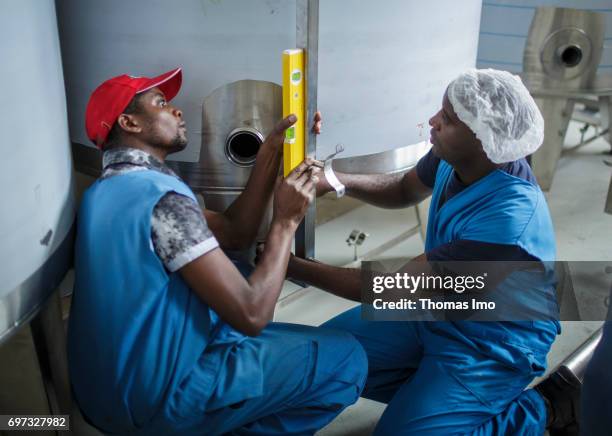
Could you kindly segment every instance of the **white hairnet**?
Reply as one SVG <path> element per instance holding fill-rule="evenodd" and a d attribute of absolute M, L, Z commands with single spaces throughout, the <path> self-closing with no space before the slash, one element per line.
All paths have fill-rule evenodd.
<path fill-rule="evenodd" d="M 544 121 L 539 109 L 519 77 L 508 72 L 491 69 L 471 69 L 457 77 L 448 87 L 447 96 L 459 119 L 467 125 L 481 142 L 487 157 L 494 163 L 503 163 L 513 161 L 531 154 L 542 144 L 544 136 Z"/>

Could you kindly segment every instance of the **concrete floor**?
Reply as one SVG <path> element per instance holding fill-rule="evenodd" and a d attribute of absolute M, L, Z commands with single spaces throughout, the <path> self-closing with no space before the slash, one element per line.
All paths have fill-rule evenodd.
<path fill-rule="evenodd" d="M 589 145 L 567 154 L 560 161 L 551 190 L 546 195 L 556 231 L 558 259 L 576 261 L 612 261 L 612 216 L 602 213 L 612 170 L 602 162 L 611 148 L 604 139 L 600 138 Z M 360 253 L 366 253 L 377 245 L 383 244 L 417 223 L 413 208 L 402 211 L 385 211 L 367 206 L 361 206 L 318 226 L 316 242 L 317 257 L 324 261 L 342 266 L 352 260 L 352 250 L 344 241 L 353 228 L 371 233 Z M 322 291 L 310 288 L 305 291 L 293 284 L 288 284 L 283 293 L 284 298 L 277 307 L 275 320 L 280 321 L 317 325 L 355 305 L 351 302 L 334 297 Z M 319 432 L 319 436 L 335 436 L 345 435 L 358 436 L 371 434 L 384 408 L 383 404 L 362 399 L 345 411 L 335 420 Z M 558 337 L 548 357 L 550 372 L 602 324 L 597 321 L 562 322 L 563 333 Z M 396 245 L 377 257 L 413 257 L 423 252 L 421 237 L 417 234 Z M 579 141 L 578 123 L 571 123 L 565 142 L 568 148 Z"/>

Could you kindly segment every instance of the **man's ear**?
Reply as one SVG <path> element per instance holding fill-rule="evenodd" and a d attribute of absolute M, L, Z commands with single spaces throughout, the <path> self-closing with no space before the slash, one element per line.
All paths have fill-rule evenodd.
<path fill-rule="evenodd" d="M 134 115 L 130 114 L 122 114 L 118 117 L 117 122 L 120 128 L 126 132 L 131 133 L 140 133 L 142 130 L 139 120 Z"/>

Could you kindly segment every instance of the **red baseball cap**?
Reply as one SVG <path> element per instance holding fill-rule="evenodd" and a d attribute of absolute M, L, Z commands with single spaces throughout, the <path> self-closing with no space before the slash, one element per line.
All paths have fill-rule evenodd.
<path fill-rule="evenodd" d="M 168 102 L 176 96 L 180 89 L 182 81 L 182 73 L 180 67 L 153 78 L 139 77 L 122 75 L 109 79 L 96 88 L 90 97 L 86 110 L 86 126 L 87 136 L 98 148 L 102 149 L 112 127 L 118 118 L 129 104 L 136 94 L 145 92 L 157 86 L 164 94 Z"/>

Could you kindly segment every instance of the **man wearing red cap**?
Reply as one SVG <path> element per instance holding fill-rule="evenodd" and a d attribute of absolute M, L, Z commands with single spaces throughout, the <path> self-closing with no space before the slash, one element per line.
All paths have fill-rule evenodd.
<path fill-rule="evenodd" d="M 167 435 L 172 434 L 313 434 L 359 397 L 367 374 L 364 350 L 351 335 L 336 331 L 270 322 L 285 274 L 293 235 L 313 196 L 317 179 L 310 170 L 310 162 L 305 162 L 280 183 L 275 192 L 273 220 L 260 262 L 246 280 L 219 248 L 240 249 L 252 243 L 272 192 L 280 162 L 280 154 L 285 130 L 297 120 L 293 115 L 281 121 L 262 145 L 245 191 L 222 215 L 200 209 L 190 188 L 163 163 L 167 155 L 186 148 L 186 127 L 180 110 L 168 103 L 181 89 L 181 69 L 176 69 L 155 78 L 120 76 L 106 81 L 93 92 L 85 112 L 88 137 L 104 151 L 102 176 L 84 195 L 79 211 L 75 267 L 75 288 L 68 336 L 69 365 L 75 397 L 85 416 L 101 430 L 115 434 Z"/>

